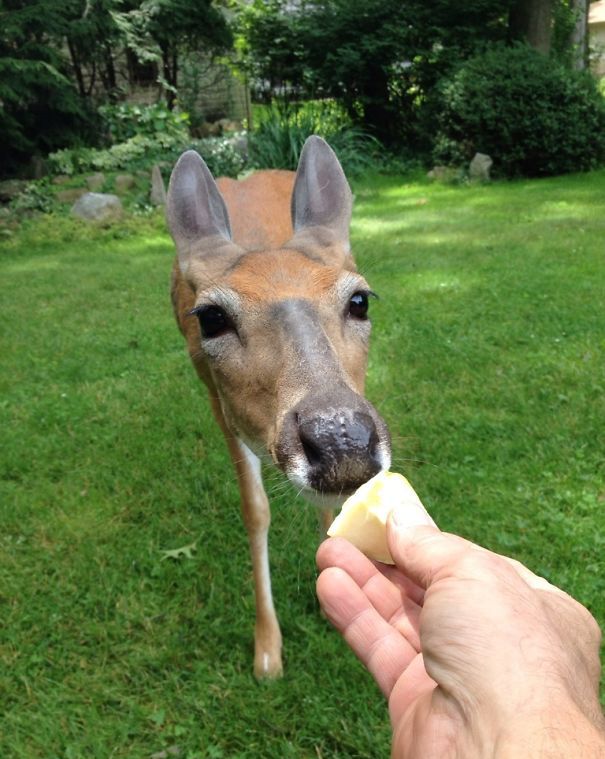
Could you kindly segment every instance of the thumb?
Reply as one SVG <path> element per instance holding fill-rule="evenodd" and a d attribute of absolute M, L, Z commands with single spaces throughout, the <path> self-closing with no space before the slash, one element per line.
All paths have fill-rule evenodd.
<path fill-rule="evenodd" d="M 476 548 L 472 543 L 457 536 L 442 532 L 433 524 L 419 524 L 417 520 L 408 520 L 404 511 L 392 511 L 387 523 L 387 542 L 395 565 L 407 576 L 425 590 L 438 578 L 452 574 L 455 566 L 462 555 Z"/>

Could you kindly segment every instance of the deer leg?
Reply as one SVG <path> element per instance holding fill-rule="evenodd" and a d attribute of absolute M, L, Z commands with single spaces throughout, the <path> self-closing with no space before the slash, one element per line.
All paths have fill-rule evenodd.
<path fill-rule="evenodd" d="M 275 678 L 282 675 L 281 649 L 282 645 L 281 634 L 272 597 L 268 550 L 268 534 L 270 522 L 270 513 L 269 504 L 262 481 L 260 461 L 245 444 L 235 438 L 228 432 L 218 402 L 213 400 L 213 409 L 226 438 L 231 456 L 237 473 L 241 499 L 242 515 L 248 536 L 253 570 L 256 612 L 254 672 L 258 679 Z"/>
<path fill-rule="evenodd" d="M 327 535 L 327 531 L 334 519 L 334 509 L 326 509 L 322 508 L 319 513 L 319 522 L 320 540 L 322 541 L 326 539 Z"/>
<path fill-rule="evenodd" d="M 257 679 L 281 677 L 282 672 L 281 649 L 282 643 L 281 634 L 272 599 L 268 549 L 268 534 L 270 522 L 270 512 L 269 503 L 262 483 L 260 461 L 241 441 L 231 439 L 230 447 L 238 475 L 243 519 L 248 535 L 253 570 L 256 610 L 254 671 Z"/>

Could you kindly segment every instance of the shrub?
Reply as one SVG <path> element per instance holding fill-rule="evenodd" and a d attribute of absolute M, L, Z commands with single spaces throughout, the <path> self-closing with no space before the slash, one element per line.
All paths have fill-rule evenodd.
<path fill-rule="evenodd" d="M 103 119 L 112 143 L 120 143 L 138 135 L 153 137 L 160 134 L 179 137 L 186 135 L 189 124 L 189 113 L 169 109 L 164 103 L 156 103 L 148 105 L 140 105 L 125 103 L 115 105 L 106 105 L 99 108 L 99 112 Z"/>
<path fill-rule="evenodd" d="M 236 177 L 245 167 L 245 158 L 236 149 L 234 144 L 238 136 L 192 140 L 185 134 L 168 134 L 160 133 L 152 137 L 137 135 L 123 142 L 102 150 L 87 148 L 80 148 L 61 150 L 49 155 L 48 162 L 51 173 L 71 175 L 92 171 L 112 171 L 125 170 L 129 171 L 149 169 L 155 163 L 174 163 L 183 151 L 192 148 L 200 153 L 215 176 L 227 176 Z"/>
<path fill-rule="evenodd" d="M 494 170 L 507 177 L 551 175 L 593 168 L 605 159 L 605 101 L 590 73 L 569 70 L 523 44 L 508 48 L 495 46 L 465 62 L 440 85 L 441 111 L 434 156 L 438 162 L 457 163 L 468 160 L 476 151 L 490 154 L 494 160 Z"/>
<path fill-rule="evenodd" d="M 296 169 L 303 144 L 310 135 L 317 134 L 325 138 L 337 154 L 346 173 L 350 175 L 358 174 L 376 162 L 380 143 L 357 127 L 353 126 L 342 110 L 332 100 L 322 103 L 307 103 L 298 108 L 273 106 L 264 110 L 260 116 L 258 125 L 249 138 L 250 162 L 254 168 L 262 168 Z"/>
<path fill-rule="evenodd" d="M 14 198 L 10 205 L 11 210 L 19 212 L 39 211 L 43 213 L 48 213 L 52 211 L 55 203 L 53 194 L 50 190 L 48 178 L 43 179 L 30 182 L 21 193 Z"/>

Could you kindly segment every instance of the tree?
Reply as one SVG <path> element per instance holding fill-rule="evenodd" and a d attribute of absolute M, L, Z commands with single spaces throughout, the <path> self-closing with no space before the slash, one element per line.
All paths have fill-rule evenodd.
<path fill-rule="evenodd" d="M 122 35 L 114 17 L 119 7 L 119 0 L 71 0 L 63 6 L 72 9 L 65 35 L 65 40 L 74 79 L 81 97 L 90 98 L 95 90 L 101 89 L 109 100 L 115 100 L 119 96 L 116 59 L 123 44 Z"/>
<path fill-rule="evenodd" d="M 574 24 L 569 37 L 569 43 L 572 53 L 573 67 L 577 69 L 583 69 L 587 68 L 588 60 L 588 20 L 590 4 L 588 0 L 569 0 L 569 6 L 573 13 L 574 17 Z"/>
<path fill-rule="evenodd" d="M 509 24 L 510 39 L 527 42 L 532 47 L 544 54 L 549 54 L 551 46 L 553 19 L 553 0 L 516 0 L 510 9 Z"/>
<path fill-rule="evenodd" d="M 43 154 L 85 136 L 90 137 L 94 122 L 94 116 L 70 79 L 68 67 L 61 53 L 61 46 L 69 25 L 69 15 L 73 9 L 68 4 L 56 3 L 51 0 L 5 0 L 0 18 L 0 165 L 4 172 L 10 172 L 36 154 Z"/>
<path fill-rule="evenodd" d="M 344 104 L 352 119 L 385 142 L 395 142 L 420 131 L 418 119 L 438 79 L 457 61 L 467 56 L 480 44 L 505 37 L 507 18 L 511 0 L 470 0 L 464 4 L 446 0 L 349 0 L 255 0 L 240 7 L 238 45 L 242 58 L 242 66 L 251 78 L 271 94 L 279 91 L 307 97 L 334 97 Z"/>
<path fill-rule="evenodd" d="M 178 89 L 179 62 L 182 52 L 200 51 L 211 57 L 228 50 L 232 43 L 232 36 L 224 14 L 212 4 L 212 0 L 141 0 L 129 3 L 130 7 L 113 15 L 124 36 L 128 48 L 143 62 L 156 61 L 161 71 L 159 79 L 164 88 L 167 104 L 171 109 L 174 105 Z"/>

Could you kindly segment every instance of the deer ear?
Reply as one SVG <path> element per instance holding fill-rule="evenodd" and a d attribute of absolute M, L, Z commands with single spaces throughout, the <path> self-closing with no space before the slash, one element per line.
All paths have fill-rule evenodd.
<path fill-rule="evenodd" d="M 224 241 L 231 241 L 231 229 L 227 208 L 214 179 L 206 164 L 196 151 L 190 150 L 181 155 L 174 168 L 170 180 L 167 196 L 167 220 L 170 231 L 179 253 L 179 262 L 182 269 L 186 267 L 187 261 L 192 244 L 202 241 L 206 238 L 220 238 Z"/>
<path fill-rule="evenodd" d="M 314 227 L 323 227 L 332 231 L 337 241 L 347 243 L 349 239 L 349 229 L 352 207 L 352 193 L 341 166 L 334 152 L 322 138 L 314 135 L 307 139 L 302 150 L 296 175 L 292 197 L 291 206 L 293 228 L 295 233 Z"/>

